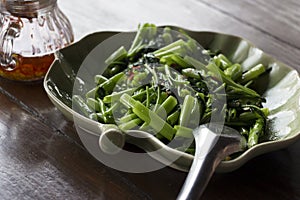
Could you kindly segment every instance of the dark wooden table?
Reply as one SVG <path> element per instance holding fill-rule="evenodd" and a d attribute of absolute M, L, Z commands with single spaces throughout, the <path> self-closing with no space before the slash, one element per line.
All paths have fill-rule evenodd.
<path fill-rule="evenodd" d="M 155 172 L 140 174 L 133 174 L 116 171 L 105 166 L 95 159 L 86 151 L 77 135 L 72 123 L 67 121 L 64 117 L 51 103 L 48 99 L 41 83 L 29 84 L 18 83 L 0 79 L 0 199 L 142 199 L 175 199 L 185 179 L 186 174 L 169 168 L 165 168 Z M 76 40 L 91 32 L 107 30 L 134 30 L 139 22 L 152 22 L 160 25 L 171 24 L 195 30 L 207 30 L 228 33 L 243 37 L 251 41 L 257 46 L 281 61 L 295 68 L 300 72 L 300 1 L 296 0 L 189 0 L 168 0 L 134 1 L 114 0 L 62 1 L 58 4 L 69 18 L 74 28 Z M 285 149 L 260 156 L 252 160 L 236 171 L 224 174 L 214 174 L 204 194 L 203 199 L 213 200 L 234 199 L 293 200 L 300 199 L 300 140 L 289 147 Z"/>

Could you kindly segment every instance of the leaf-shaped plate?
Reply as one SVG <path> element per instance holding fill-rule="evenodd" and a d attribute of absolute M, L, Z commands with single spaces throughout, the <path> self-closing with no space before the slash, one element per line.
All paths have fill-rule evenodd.
<path fill-rule="evenodd" d="M 235 36 L 212 32 L 198 32 L 185 30 L 189 35 L 200 43 L 204 48 L 214 50 L 220 50 L 234 62 L 241 63 L 244 69 L 248 69 L 259 63 L 263 63 L 266 66 L 271 69 L 270 73 L 259 79 L 255 85 L 256 89 L 267 99 L 267 103 L 263 106 L 270 108 L 270 132 L 272 136 L 270 141 L 261 143 L 246 151 L 234 159 L 229 161 L 222 161 L 216 170 L 223 173 L 237 169 L 250 159 L 261 154 L 286 147 L 300 138 L 300 80 L 297 71 L 276 60 L 259 49 L 246 40 Z M 80 139 L 93 142 L 96 147 L 99 136 L 107 125 L 100 124 L 84 117 L 72 110 L 72 94 L 75 76 L 82 63 L 89 52 L 100 43 L 113 35 L 117 34 L 117 32 L 98 32 L 87 36 L 74 44 L 59 51 L 57 56 L 62 59 L 58 59 L 53 63 L 44 80 L 44 87 L 50 99 L 54 104 L 68 119 L 73 120 L 74 115 L 86 130 L 86 135 Z M 168 157 L 179 156 L 181 157 L 170 166 L 183 171 L 188 171 L 192 161 L 193 156 L 170 148 L 165 145 L 153 137 L 142 140 L 131 140 L 133 143 L 147 151 L 152 151 L 159 148 L 163 148 L 162 155 L 150 154 L 156 159 L 163 163 L 167 161 Z"/>

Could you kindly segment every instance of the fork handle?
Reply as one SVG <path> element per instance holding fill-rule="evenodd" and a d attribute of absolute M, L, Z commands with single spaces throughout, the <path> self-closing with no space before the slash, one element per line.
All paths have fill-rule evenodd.
<path fill-rule="evenodd" d="M 204 158 L 194 158 L 193 165 L 192 163 L 193 171 L 191 168 L 191 173 L 189 173 L 187 178 L 177 198 L 177 200 L 195 200 L 200 199 L 206 187 L 216 168 L 220 162 L 221 160 L 219 154 L 219 148 L 213 148 L 208 155 Z"/>
<path fill-rule="evenodd" d="M 216 168 L 223 159 L 228 155 L 241 150 L 242 146 L 242 137 L 239 135 L 232 135 L 226 134 L 218 135 L 204 127 L 200 127 L 198 131 L 194 132 L 194 134 L 196 145 L 196 150 L 193 162 L 190 171 L 182 188 L 176 200 L 195 200 L 200 199 L 206 187 Z M 229 132 L 232 130 L 226 127 L 222 132 Z"/>

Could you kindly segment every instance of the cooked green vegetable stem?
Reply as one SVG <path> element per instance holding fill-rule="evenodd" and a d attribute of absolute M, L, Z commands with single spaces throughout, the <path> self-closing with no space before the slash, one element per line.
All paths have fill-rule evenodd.
<path fill-rule="evenodd" d="M 111 65 L 113 62 L 121 60 L 125 58 L 126 58 L 127 54 L 127 52 L 124 46 L 121 46 L 120 48 L 115 51 L 112 55 L 105 60 L 105 62 L 107 65 Z"/>
<path fill-rule="evenodd" d="M 158 110 L 159 103 L 161 100 L 161 93 L 160 86 L 157 86 L 157 97 L 155 105 L 153 109 L 154 112 L 156 112 L 157 108 Z"/>
<path fill-rule="evenodd" d="M 248 71 L 243 74 L 241 80 L 239 81 L 243 84 L 244 83 L 246 83 L 256 78 L 262 74 L 266 71 L 265 67 L 261 64 L 259 64 L 255 66 Z"/>
<path fill-rule="evenodd" d="M 170 141 L 171 141 L 174 136 L 175 132 L 175 130 L 166 122 L 156 114 L 152 111 L 147 108 L 141 103 L 137 101 L 135 101 L 132 97 L 127 94 L 123 94 L 120 99 L 121 103 L 122 103 L 127 106 L 132 108 L 133 112 L 141 119 L 152 127 L 152 128 L 163 136 Z"/>
<path fill-rule="evenodd" d="M 119 119 L 120 124 L 121 123 L 125 123 L 137 118 L 137 115 L 133 113 L 131 114 L 126 115 Z"/>
<path fill-rule="evenodd" d="M 119 125 L 119 128 L 123 131 L 131 130 L 132 129 L 136 127 L 143 122 L 142 121 L 142 120 L 138 118 L 137 118 L 135 119 L 134 119 L 125 123 Z"/>
<path fill-rule="evenodd" d="M 177 99 L 175 97 L 171 96 L 169 96 L 157 109 L 155 112 L 161 117 L 163 118 L 167 118 L 163 116 L 166 114 L 167 114 L 167 115 L 171 113 L 171 112 L 177 105 Z"/>
<path fill-rule="evenodd" d="M 149 86 L 146 86 L 146 107 L 149 108 L 150 106 L 150 99 L 149 90 Z"/>

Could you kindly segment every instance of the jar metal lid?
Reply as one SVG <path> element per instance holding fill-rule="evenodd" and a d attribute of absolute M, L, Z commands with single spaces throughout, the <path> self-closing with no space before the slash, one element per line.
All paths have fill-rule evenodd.
<path fill-rule="evenodd" d="M 4 9 L 13 14 L 17 15 L 32 16 L 30 15 L 35 14 L 38 12 L 56 5 L 57 0 L 2 0 Z"/>

